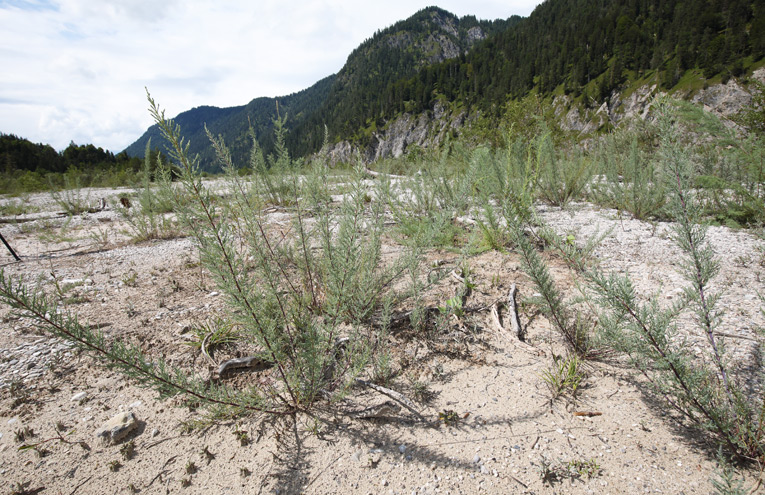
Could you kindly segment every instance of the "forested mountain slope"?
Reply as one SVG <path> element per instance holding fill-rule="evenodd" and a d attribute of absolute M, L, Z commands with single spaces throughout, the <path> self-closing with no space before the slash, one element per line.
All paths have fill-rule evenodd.
<path fill-rule="evenodd" d="M 479 112 L 486 118 L 498 118 L 507 100 L 521 98 L 532 92 L 542 95 L 567 94 L 570 100 L 597 106 L 608 98 L 614 89 L 648 77 L 662 89 L 673 89 L 690 72 L 698 78 L 721 81 L 741 76 L 765 55 L 765 0 L 549 0 L 538 6 L 528 18 L 515 17 L 502 21 L 479 21 L 470 16 L 459 18 L 434 6 L 375 34 L 351 53 L 342 71 L 297 94 L 279 98 L 259 98 L 242 107 L 223 109 L 201 107 L 179 115 L 177 120 L 206 168 L 212 168 L 211 153 L 201 128 L 205 121 L 213 134 L 222 134 L 240 163 L 249 147 L 246 131 L 250 121 L 265 152 L 272 150 L 271 120 L 276 116 L 278 100 L 281 115 L 288 115 L 288 147 L 294 156 L 303 156 L 319 150 L 327 126 L 330 142 L 348 141 L 359 147 L 370 146 L 377 132 L 404 115 L 431 116 L 438 102 L 460 106 L 464 113 Z M 141 156 L 147 139 L 157 132 L 151 129 L 125 151 Z"/>
<path fill-rule="evenodd" d="M 412 77 L 425 67 L 462 55 L 489 36 L 495 34 L 520 21 L 518 17 L 503 21 L 479 21 L 471 16 L 460 18 L 437 7 L 430 7 L 373 35 L 350 54 L 345 65 L 338 74 L 327 77 L 306 90 L 288 96 L 272 98 L 256 98 L 245 106 L 222 109 L 211 107 L 199 107 L 180 114 L 175 119 L 191 142 L 192 152 L 199 154 L 203 168 L 214 169 L 213 155 L 203 131 L 205 121 L 212 134 L 221 134 L 232 149 L 235 161 L 242 162 L 250 145 L 246 131 L 251 121 L 262 149 L 268 154 L 273 148 L 272 121 L 277 115 L 277 101 L 280 115 L 287 116 L 288 146 L 294 155 L 301 156 L 318 150 L 323 141 L 325 124 L 329 129 L 333 140 L 355 133 L 360 126 L 366 125 L 370 115 L 376 115 L 381 107 L 379 97 L 387 87 L 398 81 Z M 160 143 L 158 129 L 154 125 L 139 139 L 125 150 L 132 156 L 142 156 L 147 139 L 154 138 L 153 143 Z"/>

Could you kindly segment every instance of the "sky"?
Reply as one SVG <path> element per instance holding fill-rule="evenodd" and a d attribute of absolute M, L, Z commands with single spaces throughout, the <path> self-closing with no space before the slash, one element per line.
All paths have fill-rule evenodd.
<path fill-rule="evenodd" d="M 12 134 L 62 150 L 71 143 L 92 144 L 117 153 L 139 138 L 152 123 L 147 108 L 145 87 L 170 117 L 197 106 L 210 105 L 221 107 L 244 105 L 255 97 L 287 95 L 299 91 L 341 69 L 351 51 L 377 31 L 407 18 L 423 8 L 434 4 L 459 16 L 474 15 L 480 19 L 503 19 L 513 15 L 529 16 L 539 0 L 443 0 L 439 1 L 387 0 L 372 2 L 349 0 L 0 0 L 0 133 Z"/>

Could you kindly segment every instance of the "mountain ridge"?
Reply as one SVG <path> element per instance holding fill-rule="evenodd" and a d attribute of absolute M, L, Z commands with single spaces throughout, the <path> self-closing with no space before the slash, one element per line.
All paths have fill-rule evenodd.
<path fill-rule="evenodd" d="M 479 115 L 499 121 L 506 103 L 534 92 L 546 97 L 565 95 L 572 106 L 587 114 L 605 104 L 613 94 L 656 83 L 658 90 L 685 94 L 688 73 L 697 87 L 747 75 L 765 56 L 765 0 L 629 0 L 625 2 L 585 0 L 548 0 L 539 5 L 528 18 L 515 17 L 496 21 L 478 21 L 472 15 L 460 18 L 438 7 L 429 7 L 374 34 L 352 51 L 340 72 L 303 91 L 291 106 L 288 97 L 252 100 L 248 113 L 237 113 L 237 124 L 225 118 L 217 120 L 223 137 L 240 163 L 249 146 L 245 137 L 248 119 L 258 121 L 256 132 L 262 149 L 271 150 L 270 121 L 276 114 L 276 101 L 289 116 L 287 144 L 293 156 L 304 156 L 319 150 L 327 129 L 331 144 L 367 149 L 366 157 L 381 157 L 367 148 L 380 142 L 381 131 L 407 114 L 419 121 L 451 108 L 452 118 L 465 121 L 465 115 Z M 195 129 L 186 136 L 192 141 L 202 141 L 200 148 L 205 167 L 210 167 L 208 140 L 199 134 L 200 122 L 188 123 Z M 125 151 L 142 155 L 146 134 Z"/>
<path fill-rule="evenodd" d="M 377 32 L 351 52 L 343 68 L 338 72 L 299 92 L 284 96 L 255 98 L 245 105 L 220 109 L 215 116 L 226 115 L 226 119 L 206 123 L 212 134 L 222 134 L 236 162 L 242 163 L 250 146 L 246 131 L 251 122 L 261 147 L 267 153 L 273 150 L 272 120 L 277 117 L 277 102 L 282 116 L 287 116 L 287 144 L 290 149 L 317 151 L 323 142 L 326 120 L 344 123 L 330 128 L 334 142 L 346 134 L 355 132 L 368 122 L 354 120 L 351 114 L 358 114 L 358 107 L 368 108 L 370 85 L 381 87 L 414 74 L 421 68 L 460 55 L 492 33 L 503 29 L 510 21 L 479 21 L 473 16 L 458 17 L 438 7 L 429 7 L 419 11 L 409 18 Z M 205 112 L 217 107 L 200 106 L 180 113 L 175 119 L 191 144 L 190 151 L 199 156 L 203 169 L 214 170 L 214 157 L 203 130 Z M 158 128 L 154 125 L 124 151 L 131 156 L 143 157 L 147 140 L 152 137 L 153 146 L 160 142 Z M 297 155 L 306 154 L 298 150 Z"/>

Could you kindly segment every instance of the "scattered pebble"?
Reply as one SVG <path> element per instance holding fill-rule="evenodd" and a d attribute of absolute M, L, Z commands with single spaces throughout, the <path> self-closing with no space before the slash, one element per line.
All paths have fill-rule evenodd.
<path fill-rule="evenodd" d="M 86 397 L 87 399 L 87 392 L 83 391 L 73 395 L 70 400 L 72 402 L 82 402 Z"/>
<path fill-rule="evenodd" d="M 138 421 L 133 412 L 127 411 L 116 415 L 106 423 L 96 432 L 96 436 L 106 443 L 117 443 L 127 436 L 138 427 Z"/>

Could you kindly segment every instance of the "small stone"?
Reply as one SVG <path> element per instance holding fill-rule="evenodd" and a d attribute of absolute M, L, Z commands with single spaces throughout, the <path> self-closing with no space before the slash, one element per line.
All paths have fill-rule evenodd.
<path fill-rule="evenodd" d="M 215 297 L 219 295 L 219 292 L 215 291 L 208 293 L 207 297 Z"/>
<path fill-rule="evenodd" d="M 398 448 L 400 453 L 404 454 L 406 451 L 406 445 L 400 445 Z"/>
<path fill-rule="evenodd" d="M 96 433 L 96 436 L 100 438 L 104 442 L 108 444 L 113 444 L 119 442 L 138 427 L 138 422 L 132 411 L 126 411 L 115 416 L 101 427 Z"/>
<path fill-rule="evenodd" d="M 72 402 L 82 402 L 87 396 L 87 392 L 83 391 L 73 395 L 70 400 Z"/>
<path fill-rule="evenodd" d="M 361 457 L 363 454 L 363 450 L 358 450 L 351 455 L 351 459 L 354 461 L 359 462 L 361 461 Z"/>
<path fill-rule="evenodd" d="M 154 437 L 158 436 L 160 432 L 159 431 L 157 428 L 154 428 L 151 433 L 151 436 Z"/>
<path fill-rule="evenodd" d="M 473 463 L 479 464 L 477 463 L 479 463 L 481 459 L 479 455 L 477 454 L 476 454 L 473 459 Z"/>
<path fill-rule="evenodd" d="M 142 401 L 140 400 L 138 400 L 128 405 L 128 409 L 134 409 L 139 407 L 142 405 Z"/>
<path fill-rule="evenodd" d="M 388 482 L 387 479 L 383 479 L 381 482 L 381 486 L 388 486 Z"/>

